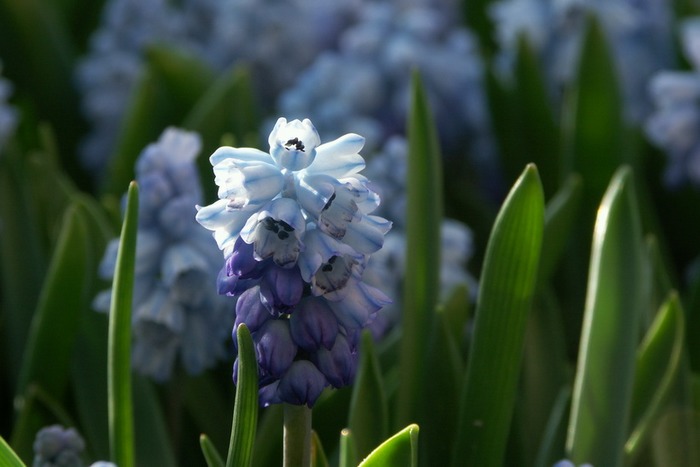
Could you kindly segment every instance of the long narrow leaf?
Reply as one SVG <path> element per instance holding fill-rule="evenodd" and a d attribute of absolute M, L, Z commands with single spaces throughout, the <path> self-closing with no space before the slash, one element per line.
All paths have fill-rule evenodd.
<path fill-rule="evenodd" d="M 224 467 L 224 462 L 220 455 L 211 441 L 205 433 L 200 436 L 200 446 L 208 467 Z"/>
<path fill-rule="evenodd" d="M 631 421 L 633 429 L 625 445 L 626 456 L 633 460 L 639 453 L 644 442 L 653 431 L 654 425 L 668 397 L 681 365 L 683 354 L 685 335 L 684 315 L 677 294 L 673 293 L 662 307 L 646 336 L 639 351 L 637 359 L 631 410 Z"/>
<path fill-rule="evenodd" d="M 375 353 L 371 334 L 366 330 L 362 335 L 360 351 L 360 360 L 357 377 L 354 385 L 349 414 L 348 426 L 353 434 L 358 457 L 363 458 L 375 447 L 388 436 L 388 410 L 378 360 Z"/>
<path fill-rule="evenodd" d="M 501 466 L 511 421 L 522 357 L 524 335 L 535 287 L 544 226 L 544 197 L 536 166 L 528 165 L 511 190 L 497 217 L 487 246 L 469 356 L 465 388 L 461 396 L 461 406 L 452 465 L 457 466 Z"/>
<path fill-rule="evenodd" d="M 464 363 L 460 353 L 459 343 L 456 339 L 443 307 L 439 307 L 433 318 L 432 332 L 429 337 L 429 344 L 426 357 L 427 361 L 426 366 L 429 370 L 423 383 L 425 388 L 421 402 L 422 413 L 420 420 L 423 433 L 420 443 L 420 458 L 421 464 L 430 465 L 449 465 L 457 422 L 455 414 L 459 413 L 459 400 L 464 371 Z M 463 323 L 460 329 L 464 329 Z"/>
<path fill-rule="evenodd" d="M 4 439 L 0 435 L 0 465 L 7 467 L 25 467 L 25 465 L 17 455 L 10 447 Z"/>
<path fill-rule="evenodd" d="M 252 465 L 252 458 L 258 415 L 258 371 L 253 342 L 250 332 L 245 325 L 241 324 L 236 331 L 239 352 L 238 357 L 238 376 L 230 442 L 226 465 L 230 467 L 242 467 Z"/>
<path fill-rule="evenodd" d="M 623 447 L 626 440 L 634 371 L 635 353 L 638 341 L 640 317 L 645 303 L 645 269 L 640 223 L 631 170 L 623 167 L 614 176 L 599 208 L 593 240 L 584 318 L 568 433 L 567 446 L 571 459 L 576 463 L 590 462 L 594 465 L 617 466 L 622 462 Z"/>
<path fill-rule="evenodd" d="M 329 467 L 329 463 L 322 444 L 320 439 L 318 435 L 315 431 L 312 431 L 311 436 L 311 467 Z"/>
<path fill-rule="evenodd" d="M 417 466 L 418 448 L 418 439 L 419 429 L 418 425 L 413 424 L 408 426 L 384 442 L 373 451 L 360 463 L 358 467 L 413 467 Z"/>
<path fill-rule="evenodd" d="M 401 380 L 398 397 L 397 421 L 401 427 L 415 420 L 422 378 L 426 345 L 425 332 L 431 324 L 431 316 L 437 304 L 439 285 L 440 231 L 442 216 L 441 159 L 435 129 L 431 117 L 428 104 L 419 75 L 415 71 L 412 84 L 412 105 L 408 123 L 409 149 L 408 159 L 406 272 L 403 301 L 404 307 L 402 322 L 403 330 L 401 346 L 400 376 Z"/>
<path fill-rule="evenodd" d="M 84 217 L 77 207 L 73 206 L 66 211 L 60 235 L 39 299 L 36 311 L 33 317 L 15 398 L 15 407 L 20 413 L 20 417 L 28 423 L 17 423 L 12 435 L 12 443 L 17 452 L 24 457 L 31 452 L 31 444 L 41 419 L 36 414 L 32 415 L 21 412 L 33 410 L 37 405 L 25 405 L 28 389 L 35 386 L 55 400 L 61 400 L 67 389 L 69 369 L 79 327 L 78 322 L 86 303 L 89 279 L 88 264 L 89 246 Z"/>
<path fill-rule="evenodd" d="M 108 410 L 111 459 L 121 467 L 133 467 L 135 463 L 133 407 L 131 366 L 131 322 L 137 228 L 138 224 L 138 204 L 139 194 L 136 182 L 131 182 L 128 191 L 125 216 L 122 228 L 115 269 L 109 319 L 108 342 Z"/>
<path fill-rule="evenodd" d="M 75 207 L 71 207 L 66 213 L 57 247 L 48 272 L 46 281 L 41 290 L 38 306 L 33 319 L 17 390 L 17 396 L 20 400 L 29 384 L 37 384 L 45 391 L 57 397 L 61 397 L 67 383 L 67 375 L 76 334 L 78 329 L 77 323 L 86 299 L 87 252 L 88 242 L 85 221 L 81 216 L 81 211 Z"/>

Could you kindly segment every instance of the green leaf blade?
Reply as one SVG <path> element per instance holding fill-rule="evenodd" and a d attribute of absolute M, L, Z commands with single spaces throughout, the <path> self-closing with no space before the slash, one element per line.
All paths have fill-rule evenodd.
<path fill-rule="evenodd" d="M 348 426 L 353 435 L 358 457 L 363 458 L 376 446 L 388 436 L 388 412 L 379 363 L 375 352 L 371 334 L 366 329 L 361 336 L 360 359 L 357 376 L 354 384 L 349 413 Z"/>
<path fill-rule="evenodd" d="M 125 214 L 118 251 L 113 283 L 108 332 L 108 411 L 111 459 L 121 467 L 133 467 L 135 463 L 133 407 L 131 364 L 131 319 L 138 220 L 139 192 L 137 182 L 131 182 L 128 190 Z"/>
<path fill-rule="evenodd" d="M 247 327 L 241 323 L 236 331 L 239 351 L 238 360 L 238 376 L 230 442 L 226 465 L 228 467 L 248 466 L 252 465 L 252 457 L 258 418 L 258 369 L 252 337 Z"/>
<path fill-rule="evenodd" d="M 403 331 L 401 345 L 400 377 L 401 381 L 398 398 L 397 422 L 401 427 L 415 420 L 423 372 L 426 344 L 423 333 L 430 327 L 432 313 L 437 305 L 439 286 L 440 231 L 442 217 L 441 158 L 435 128 L 418 72 L 413 74 L 412 89 L 412 105 L 408 123 L 409 147 L 408 160 L 406 270 L 412 272 L 405 277 L 403 302 L 404 310 L 402 321 Z"/>
<path fill-rule="evenodd" d="M 486 251 L 468 364 L 466 383 L 462 394 L 456 441 L 452 460 L 454 465 L 501 466 L 511 420 L 522 356 L 527 319 L 535 289 L 544 225 L 544 198 L 542 186 L 535 165 L 528 165 L 510 192 L 497 217 Z"/>
<path fill-rule="evenodd" d="M 673 293 L 662 306 L 646 335 L 637 356 L 635 376 L 630 413 L 631 424 L 633 428 L 625 446 L 625 452 L 628 459 L 633 459 L 637 456 L 644 442 L 652 433 L 659 415 L 673 387 L 674 382 L 680 370 L 684 351 L 685 324 L 683 311 L 677 294 Z"/>
<path fill-rule="evenodd" d="M 622 462 L 622 451 L 627 434 L 627 426 L 634 372 L 634 365 L 640 319 L 645 300 L 643 248 L 639 215 L 630 168 L 622 168 L 614 176 L 599 208 L 595 227 L 580 349 L 573 394 L 567 446 L 571 459 L 576 463 L 588 462 L 596 465 L 617 466 Z"/>
<path fill-rule="evenodd" d="M 25 465 L 18 456 L 11 448 L 7 443 L 1 435 L 0 438 L 0 465 L 8 467 L 25 467 Z"/>
<path fill-rule="evenodd" d="M 200 446 L 204 457 L 208 467 L 224 467 L 224 462 L 220 455 L 213 444 L 209 438 L 205 433 L 200 436 Z"/>
<path fill-rule="evenodd" d="M 388 439 L 368 455 L 359 465 L 359 467 L 413 467 L 417 466 L 418 446 L 418 439 L 419 429 L 418 425 L 412 424 L 402 430 Z"/>

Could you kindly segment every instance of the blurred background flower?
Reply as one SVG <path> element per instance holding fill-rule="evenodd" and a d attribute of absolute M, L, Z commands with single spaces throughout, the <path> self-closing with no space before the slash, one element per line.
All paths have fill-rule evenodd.
<path fill-rule="evenodd" d="M 189 374 L 198 374 L 226 355 L 227 327 L 232 324 L 234 304 L 217 295 L 215 284 L 220 262 L 216 242 L 194 222 L 195 206 L 201 199 L 201 190 L 194 160 L 200 151 L 201 143 L 198 134 L 168 127 L 157 142 L 146 147 L 139 157 L 136 170 L 140 190 L 139 213 L 134 294 L 132 363 L 134 368 L 160 382 L 170 379 L 177 360 Z M 101 276 L 105 279 L 112 279 L 117 256 L 118 238 L 110 243 L 100 266 Z M 94 303 L 95 309 L 109 311 L 111 289 L 99 294 Z"/>
<path fill-rule="evenodd" d="M 592 1 L 572 0 L 503 0 L 492 3 L 489 10 L 494 23 L 500 50 L 495 60 L 497 66 L 507 79 L 510 75 L 517 50 L 518 38 L 524 37 L 540 60 L 548 82 L 551 98 L 558 105 L 565 89 L 571 86 L 577 69 L 582 40 L 588 20 L 593 17 L 600 23 L 607 38 L 619 78 L 619 87 L 624 97 L 625 113 L 628 119 L 637 123 L 643 120 L 651 110 L 650 100 L 647 92 L 647 81 L 653 73 L 673 63 L 672 11 L 670 2 L 651 0 L 596 0 Z"/>

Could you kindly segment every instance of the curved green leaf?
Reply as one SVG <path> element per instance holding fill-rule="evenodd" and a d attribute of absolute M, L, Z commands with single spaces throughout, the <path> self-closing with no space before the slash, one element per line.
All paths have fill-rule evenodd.
<path fill-rule="evenodd" d="M 65 214 L 61 231 L 30 327 L 14 402 L 21 419 L 28 422 L 16 424 L 12 437 L 13 446 L 22 457 L 29 455 L 36 430 L 43 424 L 37 414 L 21 413 L 36 409 L 35 405 L 24 405 L 29 387 L 36 387 L 55 400 L 62 400 L 68 385 L 68 376 L 79 327 L 80 318 L 87 304 L 91 274 L 88 270 L 89 264 L 90 247 L 84 215 L 77 206 L 72 205 Z"/>
<path fill-rule="evenodd" d="M 0 465 L 8 467 L 25 467 L 25 465 L 17 455 L 11 448 L 7 443 L 1 435 L 0 438 Z"/>
<path fill-rule="evenodd" d="M 459 343 L 455 339 L 455 333 L 447 319 L 444 308 L 440 307 L 433 316 L 432 332 L 426 338 L 429 342 L 426 357 L 426 368 L 429 369 L 422 383 L 424 387 L 423 396 L 420 402 L 422 411 L 420 421 L 423 431 L 420 443 L 420 463 L 427 465 L 449 465 L 458 420 L 455 414 L 459 414 L 459 402 L 464 372 L 464 363 L 460 353 Z M 464 325 L 459 329 L 464 331 Z"/>
<path fill-rule="evenodd" d="M 539 269 L 539 279 L 540 285 L 552 275 L 560 261 L 568 242 L 571 238 L 570 234 L 578 220 L 582 189 L 582 181 L 578 175 L 570 175 L 561 188 L 547 204 L 545 214 L 545 224 L 543 242 L 547 247 L 542 252 Z"/>
<path fill-rule="evenodd" d="M 224 462 L 220 455 L 211 441 L 206 434 L 200 434 L 200 446 L 208 467 L 224 467 Z"/>
<path fill-rule="evenodd" d="M 364 457 L 383 440 L 388 436 L 388 412 L 379 363 L 375 351 L 371 334 L 366 330 L 362 335 L 360 350 L 360 361 L 350 404 L 348 426 L 353 435 L 357 452 L 357 457 Z"/>
<path fill-rule="evenodd" d="M 111 459 L 121 467 L 133 467 L 135 462 L 134 453 L 134 431 L 131 362 L 131 322 L 136 244 L 136 237 L 138 226 L 138 204 L 139 194 L 136 182 L 131 182 L 128 190 L 125 216 L 122 228 L 113 282 L 108 331 L 108 411 Z"/>
<path fill-rule="evenodd" d="M 17 390 L 20 405 L 21 398 L 29 384 L 39 385 L 45 391 L 57 397 L 61 396 L 67 383 L 67 376 L 80 315 L 86 303 L 87 293 L 86 287 L 88 259 L 88 243 L 86 222 L 77 206 L 71 206 L 66 213 L 57 246 L 49 268 L 46 281 L 42 287 L 36 312 L 33 318 Z"/>
<path fill-rule="evenodd" d="M 242 467 L 252 465 L 252 458 L 258 415 L 258 370 L 253 341 L 250 332 L 244 324 L 240 324 L 236 330 L 239 354 L 238 355 L 238 369 L 236 395 L 234 406 L 231 435 L 226 465 L 228 467 Z"/>
<path fill-rule="evenodd" d="M 360 463 L 358 467 L 413 467 L 417 466 L 418 447 L 418 439 L 419 429 L 418 425 L 411 424 L 384 442 L 373 451 Z"/>
<path fill-rule="evenodd" d="M 329 463 L 324 450 L 320 439 L 318 435 L 315 431 L 312 431 L 311 436 L 311 467 L 329 467 Z"/>
<path fill-rule="evenodd" d="M 452 461 L 455 466 L 501 466 L 511 421 L 522 357 L 525 330 L 535 288 L 544 226 L 544 197 L 536 166 L 528 165 L 511 190 L 496 219 L 488 244 L 483 269 L 467 368 L 466 383 L 461 396 L 459 420 Z"/>
<path fill-rule="evenodd" d="M 622 462 L 623 447 L 627 437 L 628 420 L 634 373 L 635 356 L 643 307 L 648 304 L 646 297 L 646 279 L 640 220 L 630 168 L 621 168 L 614 176 L 598 210 L 593 240 L 583 327 L 573 394 L 567 442 L 567 449 L 573 462 L 614 467 Z"/>
<path fill-rule="evenodd" d="M 406 270 L 411 272 L 405 276 L 404 285 L 400 371 L 400 383 L 398 397 L 397 422 L 402 426 L 415 420 L 424 368 L 426 346 L 425 333 L 431 323 L 431 316 L 437 304 L 439 286 L 440 231 L 442 218 L 441 158 L 434 125 L 425 93 L 418 73 L 414 72 L 412 83 L 412 104 L 408 122 L 408 150 Z"/>
<path fill-rule="evenodd" d="M 646 335 L 639 350 L 637 358 L 630 419 L 633 430 L 625 445 L 625 452 L 629 462 L 638 455 L 643 444 L 653 431 L 655 424 L 671 390 L 680 367 L 683 355 L 685 330 L 684 315 L 677 293 L 673 293 L 664 304 Z"/>

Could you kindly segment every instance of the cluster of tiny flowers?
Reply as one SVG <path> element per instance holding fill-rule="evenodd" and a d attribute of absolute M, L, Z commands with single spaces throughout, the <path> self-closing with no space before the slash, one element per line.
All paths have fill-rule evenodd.
<path fill-rule="evenodd" d="M 552 466 L 555 467 L 576 467 L 578 466 L 576 464 L 569 460 L 565 459 L 560 461 L 559 461 Z M 592 464 L 586 463 L 582 464 L 581 463 L 578 467 L 593 467 Z"/>
<path fill-rule="evenodd" d="M 310 64 L 321 51 L 336 48 L 339 33 L 353 23 L 362 6 L 362 0 L 266 0 L 262 2 L 255 0 L 219 1 L 217 17 L 213 27 L 215 39 L 209 49 L 213 65 L 220 70 L 234 63 L 243 62 L 250 65 L 258 92 L 266 106 L 272 105 L 279 92 L 291 85 L 301 70 Z"/>
<path fill-rule="evenodd" d="M 395 134 L 403 134 L 410 101 L 411 71 L 420 70 L 446 154 L 453 149 L 469 147 L 473 155 L 485 153 L 492 147 L 488 129 L 488 115 L 483 86 L 483 65 L 476 41 L 468 30 L 456 24 L 457 12 L 442 4 L 440 8 L 428 2 L 413 4 L 409 2 L 367 2 L 356 24 L 346 30 L 339 39 L 338 50 L 322 53 L 313 64 L 301 74 L 297 82 L 280 96 L 278 108 L 282 113 L 296 117 L 307 115 L 320 124 L 319 131 L 334 137 L 356 128 L 367 138 L 367 149 L 371 152 L 378 150 L 386 139 Z"/>
<path fill-rule="evenodd" d="M 200 182 L 194 161 L 200 150 L 200 140 L 197 134 L 171 128 L 165 130 L 158 142 L 148 145 L 137 160 L 136 179 L 139 185 L 139 219 L 133 299 L 133 330 L 132 363 L 134 368 L 158 381 L 169 379 L 178 354 L 186 371 L 191 374 L 199 373 L 225 355 L 225 343 L 228 338 L 227 327 L 233 323 L 233 308 L 229 301 L 218 295 L 214 284 L 220 265 L 220 254 L 214 241 L 193 219 L 196 204 L 202 202 Z M 113 278 L 119 239 L 110 242 L 100 267 L 100 273 L 105 280 Z M 95 308 L 105 311 L 109 309 L 111 289 L 99 294 L 94 303 Z"/>
<path fill-rule="evenodd" d="M 319 51 L 334 46 L 339 32 L 352 22 L 361 0 L 347 0 L 328 2 L 324 0 L 266 0 L 263 8 L 258 0 L 183 0 L 175 3 L 164 0 L 106 0 L 101 24 L 90 40 L 90 49 L 78 67 L 77 79 L 83 98 L 83 110 L 93 129 L 82 145 L 83 164 L 97 175 L 103 171 L 110 155 L 104 149 L 111 148 L 119 134 L 130 99 L 145 68 L 147 49 L 154 45 L 166 45 L 197 57 L 214 70 L 222 71 L 237 63 L 245 63 L 254 73 L 253 82 L 261 88 L 261 98 L 273 102 L 279 91 L 290 84 L 300 70 L 309 64 Z M 262 90 L 270 96 L 262 96 Z"/>
<path fill-rule="evenodd" d="M 2 64 L 0 61 L 0 152 L 2 151 L 7 141 L 13 133 L 17 123 L 17 111 L 11 106 L 7 102 L 10 96 L 12 89 L 11 85 L 7 80 L 3 79 L 1 74 L 2 70 Z"/>
<path fill-rule="evenodd" d="M 656 108 L 647 121 L 645 128 L 648 138 L 667 153 L 668 159 L 665 178 L 668 185 L 674 187 L 690 181 L 693 185 L 700 185 L 700 106 L 700 18 L 691 18 L 681 24 L 681 42 L 686 56 L 693 67 L 692 71 L 662 71 L 653 76 L 649 86 L 650 94 Z"/>
<path fill-rule="evenodd" d="M 166 0 L 110 0 L 105 3 L 102 18 L 102 24 L 91 37 L 89 54 L 77 66 L 77 81 L 83 96 L 83 112 L 92 125 L 92 131 L 83 142 L 81 153 L 83 164 L 96 174 L 100 174 L 106 166 L 110 155 L 105 148 L 113 148 L 122 125 L 122 119 L 144 68 L 144 51 L 150 45 L 157 43 L 177 43 L 183 24 Z"/>
<path fill-rule="evenodd" d="M 379 206 L 379 197 L 369 186 L 368 180 L 359 173 L 365 165 L 360 153 L 365 139 L 357 134 L 348 134 L 322 145 L 317 131 L 309 119 L 289 121 L 280 117 L 269 136 L 269 153 L 253 148 L 221 147 L 210 157 L 220 200 L 198 209 L 196 220 L 212 232 L 226 260 L 218 279 L 219 293 L 238 297 L 236 305 L 236 325 L 245 324 L 252 333 L 259 368 L 260 402 L 263 406 L 282 402 L 312 406 L 326 386 L 341 387 L 349 384 L 355 374 L 359 333 L 389 301 L 383 293 L 363 282 L 363 272 L 370 256 L 381 248 L 392 223 L 371 213 Z"/>
<path fill-rule="evenodd" d="M 388 305 L 369 327 L 376 338 L 380 338 L 400 322 L 401 312 L 401 303 L 396 298 L 402 296 L 403 284 L 405 272 L 406 234 L 406 218 L 407 142 L 403 137 L 395 136 L 389 139 L 380 153 L 375 155 L 368 163 L 365 173 L 372 182 L 372 188 L 381 196 L 382 204 L 376 213 L 393 220 L 392 231 L 387 234 L 383 248 L 373 255 L 365 271 L 365 282 L 377 286 L 381 285 L 386 293 L 395 299 L 395 303 Z M 457 285 L 466 285 L 473 299 L 477 296 L 478 284 L 474 277 L 469 274 L 466 267 L 473 253 L 473 244 L 472 233 L 468 226 L 456 220 L 444 219 L 441 226 L 440 294 L 444 300 Z"/>
<path fill-rule="evenodd" d="M 508 75 L 512 68 L 517 49 L 518 38 L 523 35 L 540 58 L 551 88 L 552 98 L 558 101 L 563 88 L 572 83 L 577 69 L 582 39 L 588 16 L 595 16 L 602 25 L 614 58 L 624 99 L 626 116 L 630 121 L 639 122 L 649 113 L 650 105 L 646 91 L 647 81 L 654 72 L 668 65 L 672 50 L 671 25 L 672 13 L 668 2 L 653 0 L 500 0 L 491 6 L 490 11 L 496 30 L 496 34 L 501 50 L 496 60 L 502 72 Z"/>
<path fill-rule="evenodd" d="M 75 429 L 71 428 L 64 429 L 61 425 L 51 425 L 40 430 L 37 434 L 33 445 L 34 457 L 32 465 L 35 467 L 82 467 L 85 465 L 81 457 L 85 447 L 85 442 Z M 103 461 L 98 461 L 90 465 L 90 467 L 116 467 L 114 463 Z"/>

